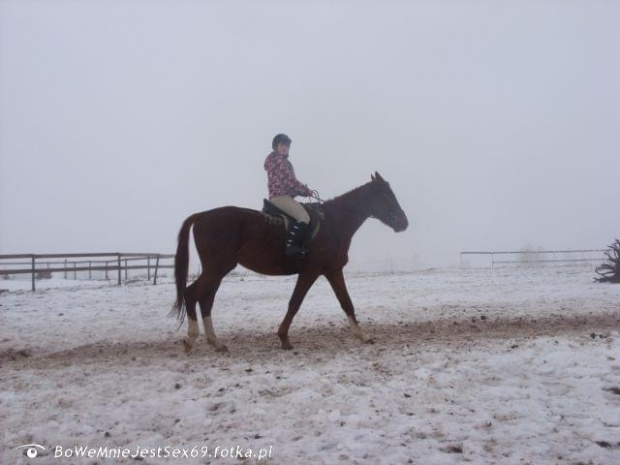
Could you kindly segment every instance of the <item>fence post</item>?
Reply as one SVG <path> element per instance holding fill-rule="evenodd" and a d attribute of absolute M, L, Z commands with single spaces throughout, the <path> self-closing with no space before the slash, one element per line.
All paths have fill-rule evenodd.
<path fill-rule="evenodd" d="M 74 262 L 74 280 L 77 280 L 77 269 L 76 271 L 77 266 L 77 262 Z"/>
<path fill-rule="evenodd" d="M 147 259 L 147 280 L 149 280 L 150 282 L 151 273 L 150 256 L 148 256 Z"/>
<path fill-rule="evenodd" d="M 125 259 L 125 280 L 128 281 L 128 259 Z"/>
<path fill-rule="evenodd" d="M 36 266 L 35 261 L 35 257 L 36 256 L 32 255 L 32 289 L 33 293 L 35 290 L 35 272 Z"/>
<path fill-rule="evenodd" d="M 64 279 L 68 279 L 68 273 L 67 269 L 68 263 L 67 259 L 65 257 L 64 264 Z"/>
<path fill-rule="evenodd" d="M 156 285 L 157 283 L 157 277 L 159 264 L 160 258 L 160 254 L 157 254 L 156 265 L 155 264 L 154 280 L 153 284 Z"/>
<path fill-rule="evenodd" d="M 121 255 L 122 254 L 118 253 L 117 261 L 118 269 L 118 284 L 120 287 L 121 283 L 121 270 L 122 272 L 121 265 Z"/>
<path fill-rule="evenodd" d="M 92 261 L 89 261 L 89 280 L 92 280 Z"/>

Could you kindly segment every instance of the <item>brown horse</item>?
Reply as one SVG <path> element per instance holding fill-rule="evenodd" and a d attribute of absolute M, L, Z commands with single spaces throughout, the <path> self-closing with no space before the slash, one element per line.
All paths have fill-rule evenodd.
<path fill-rule="evenodd" d="M 370 182 L 343 195 L 321 204 L 320 208 L 324 218 L 320 230 L 311 244 L 308 256 L 303 258 L 290 258 L 285 255 L 285 234 L 283 226 L 266 221 L 265 215 L 259 211 L 229 206 L 194 214 L 185 220 L 179 233 L 175 264 L 177 299 L 173 310 L 182 322 L 186 312 L 189 317 L 187 335 L 184 341 L 186 352 L 190 351 L 199 334 L 196 309 L 196 302 L 200 304 L 205 332 L 208 342 L 221 352 L 228 349 L 218 341 L 212 325 L 211 312 L 215 296 L 223 278 L 239 264 L 258 273 L 269 275 L 287 275 L 298 274 L 298 279 L 288 306 L 288 310 L 277 332 L 283 349 L 292 349 L 288 334 L 290 325 L 308 291 L 320 275 L 324 275 L 331 285 L 343 310 L 346 314 L 353 334 L 366 343 L 370 340 L 361 330 L 356 319 L 354 309 L 345 284 L 343 269 L 348 261 L 348 252 L 353 235 L 368 217 L 375 217 L 398 233 L 408 228 L 408 221 L 389 185 L 379 174 L 375 173 Z M 202 273 L 196 281 L 186 288 L 189 259 L 188 245 L 190 228 L 192 224 L 195 243 L 202 266 Z"/>

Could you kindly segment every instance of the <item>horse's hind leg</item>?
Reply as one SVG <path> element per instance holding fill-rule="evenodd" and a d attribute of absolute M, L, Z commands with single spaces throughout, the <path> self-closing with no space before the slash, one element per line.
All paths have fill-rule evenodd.
<path fill-rule="evenodd" d="M 199 328 L 197 320 L 196 306 L 197 300 L 197 292 L 198 285 L 203 277 L 202 274 L 197 280 L 185 289 L 184 298 L 188 320 L 188 331 L 184 341 L 184 346 L 186 353 L 190 352 L 195 342 L 199 335 Z"/>
<path fill-rule="evenodd" d="M 211 312 L 214 302 L 215 296 L 221 283 L 222 278 L 207 278 L 203 288 L 201 290 L 200 301 L 199 299 L 205 333 L 208 343 L 214 346 L 218 352 L 226 352 L 228 351 L 227 347 L 218 340 L 215 334 L 211 316 Z"/>

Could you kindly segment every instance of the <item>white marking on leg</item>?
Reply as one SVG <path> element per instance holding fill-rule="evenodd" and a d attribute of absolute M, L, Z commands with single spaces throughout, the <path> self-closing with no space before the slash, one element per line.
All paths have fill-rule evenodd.
<path fill-rule="evenodd" d="M 195 341 L 199 335 L 199 328 L 197 320 L 191 319 L 193 318 L 188 317 L 188 331 L 187 335 L 185 339 L 185 347 L 188 352 L 192 347 Z"/>
<path fill-rule="evenodd" d="M 368 342 L 372 339 L 371 338 L 365 335 L 361 329 L 358 324 L 352 316 L 348 316 L 348 317 L 350 328 L 354 336 L 364 342 Z"/>
<path fill-rule="evenodd" d="M 219 342 L 215 334 L 212 321 L 212 318 L 209 316 L 203 318 L 203 322 L 205 333 L 208 343 L 214 346 L 217 351 L 228 351 L 225 345 Z"/>

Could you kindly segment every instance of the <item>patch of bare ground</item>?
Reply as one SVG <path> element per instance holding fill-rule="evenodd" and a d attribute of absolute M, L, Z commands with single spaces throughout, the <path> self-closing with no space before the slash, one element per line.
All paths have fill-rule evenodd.
<path fill-rule="evenodd" d="M 584 339 L 604 340 L 610 337 L 612 331 L 620 330 L 620 311 L 613 311 L 605 314 L 570 316 L 557 315 L 538 318 L 530 317 L 489 317 L 481 316 L 465 319 L 445 319 L 421 322 L 367 323 L 362 326 L 365 332 L 373 338 L 374 346 L 364 345 L 353 337 L 346 326 L 331 324 L 313 327 L 292 328 L 291 339 L 296 349 L 292 355 L 300 353 L 331 357 L 357 350 L 362 346 L 373 350 L 391 350 L 405 346 L 449 345 L 457 347 L 474 347 L 490 342 L 506 341 L 508 350 L 518 348 L 520 341 L 542 337 L 578 337 Z M 38 350 L 33 348 L 13 348 L 0 352 L 0 365 L 18 364 L 22 366 L 46 368 L 79 364 L 129 363 L 141 363 L 154 359 L 175 359 L 185 357 L 181 341 L 185 333 L 185 327 L 177 332 L 163 332 L 160 340 L 120 342 L 101 341 L 59 351 Z M 218 337 L 232 349 L 228 355 L 217 354 L 205 343 L 203 334 L 195 349 L 188 357 L 225 357 L 233 359 L 272 358 L 280 356 L 279 341 L 274 332 L 222 332 Z"/>

